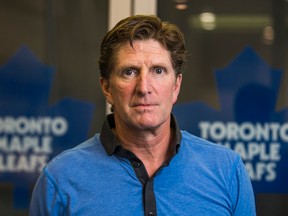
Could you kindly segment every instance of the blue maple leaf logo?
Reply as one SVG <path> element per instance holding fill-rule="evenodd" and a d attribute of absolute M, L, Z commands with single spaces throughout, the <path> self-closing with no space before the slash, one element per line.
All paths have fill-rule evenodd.
<path fill-rule="evenodd" d="M 281 71 L 269 67 L 264 60 L 262 60 L 252 48 L 246 47 L 225 69 L 215 71 L 217 85 L 219 92 L 219 98 L 221 106 L 219 111 L 201 102 L 188 103 L 175 105 L 173 111 L 177 118 L 182 129 L 186 130 L 194 134 L 214 142 L 230 147 L 241 155 L 253 184 L 253 188 L 256 193 L 288 193 L 288 174 L 287 170 L 288 162 L 288 124 L 286 123 L 288 115 L 288 110 L 275 111 L 281 76 Z"/>
<path fill-rule="evenodd" d="M 5 183 L 13 183 L 15 187 L 14 195 L 15 207 L 24 208 L 28 207 L 29 203 L 29 187 L 34 184 L 43 166 L 52 158 L 64 150 L 72 147 L 86 139 L 90 126 L 94 109 L 94 105 L 90 103 L 76 100 L 71 98 L 66 98 L 53 105 L 48 104 L 49 95 L 53 78 L 54 68 L 45 65 L 32 53 L 28 47 L 24 46 L 18 50 L 12 58 L 4 65 L 0 69 L 0 182 Z"/>

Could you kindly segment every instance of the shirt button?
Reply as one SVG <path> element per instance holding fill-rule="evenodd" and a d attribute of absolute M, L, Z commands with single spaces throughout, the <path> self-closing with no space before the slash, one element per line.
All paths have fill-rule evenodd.
<path fill-rule="evenodd" d="M 142 164 L 138 161 L 133 161 L 133 165 L 135 168 L 139 168 L 141 165 Z"/>
<path fill-rule="evenodd" d="M 150 211 L 148 214 L 148 216 L 154 216 L 154 212 Z"/>

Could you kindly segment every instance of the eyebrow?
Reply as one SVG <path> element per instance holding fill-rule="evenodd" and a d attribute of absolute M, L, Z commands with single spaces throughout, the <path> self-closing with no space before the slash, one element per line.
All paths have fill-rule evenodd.
<path fill-rule="evenodd" d="M 138 70 L 142 67 L 140 66 L 136 66 L 132 64 L 126 64 L 124 65 L 123 65 L 119 67 L 118 68 L 119 71 L 122 71 L 126 69 L 137 69 Z"/>

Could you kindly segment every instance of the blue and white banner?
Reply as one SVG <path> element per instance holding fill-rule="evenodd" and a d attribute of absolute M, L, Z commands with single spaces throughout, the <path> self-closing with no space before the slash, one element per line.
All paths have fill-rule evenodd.
<path fill-rule="evenodd" d="M 279 92 L 279 88 L 282 74 L 280 70 L 272 69 L 252 48 L 246 47 L 225 69 L 220 69 L 215 71 L 220 107 L 219 111 L 203 103 L 199 102 L 175 105 L 173 112 L 174 112 L 179 122 L 181 128 L 201 137 L 211 141 L 228 147 L 234 150 L 240 154 L 244 162 L 252 182 L 255 193 L 288 193 L 288 113 L 288 109 L 276 110 L 276 105 Z"/>
<path fill-rule="evenodd" d="M 33 186 L 42 168 L 49 160 L 62 151 L 72 147 L 86 139 L 90 126 L 94 109 L 94 105 L 90 103 L 76 100 L 71 98 L 66 98 L 53 105 L 48 104 L 49 95 L 53 79 L 54 69 L 45 65 L 31 52 L 29 48 L 24 46 L 17 51 L 6 64 L 0 67 L 0 183 L 6 183 L 13 184 L 15 188 L 14 193 L 14 202 L 16 208 L 26 208 L 29 204 L 29 187 Z"/>

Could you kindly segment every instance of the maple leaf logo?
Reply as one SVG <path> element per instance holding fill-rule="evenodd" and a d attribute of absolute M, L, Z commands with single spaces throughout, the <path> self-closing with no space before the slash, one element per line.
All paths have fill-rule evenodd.
<path fill-rule="evenodd" d="M 246 47 L 225 69 L 215 71 L 217 86 L 218 86 L 221 109 L 217 110 L 201 102 L 179 104 L 175 105 L 173 111 L 177 118 L 181 128 L 201 137 L 211 141 L 231 148 L 240 154 L 244 162 L 252 182 L 255 193 L 288 193 L 288 188 L 287 184 L 288 180 L 287 164 L 288 166 L 288 123 L 286 123 L 288 115 L 287 108 L 277 112 L 275 110 L 278 92 L 281 79 L 281 71 L 270 68 L 257 54 L 252 48 Z"/>
<path fill-rule="evenodd" d="M 13 183 L 15 187 L 14 196 L 14 201 L 15 207 L 24 208 L 28 207 L 29 203 L 29 186 L 34 184 L 43 166 L 52 158 L 64 150 L 72 147 L 86 139 L 87 137 L 94 109 L 94 105 L 90 103 L 76 100 L 71 98 L 66 98 L 51 106 L 48 103 L 49 95 L 53 78 L 54 69 L 45 65 L 35 57 L 36 56 L 25 46 L 18 50 L 14 56 L 4 65 L 0 69 L 0 182 L 5 183 Z"/>

